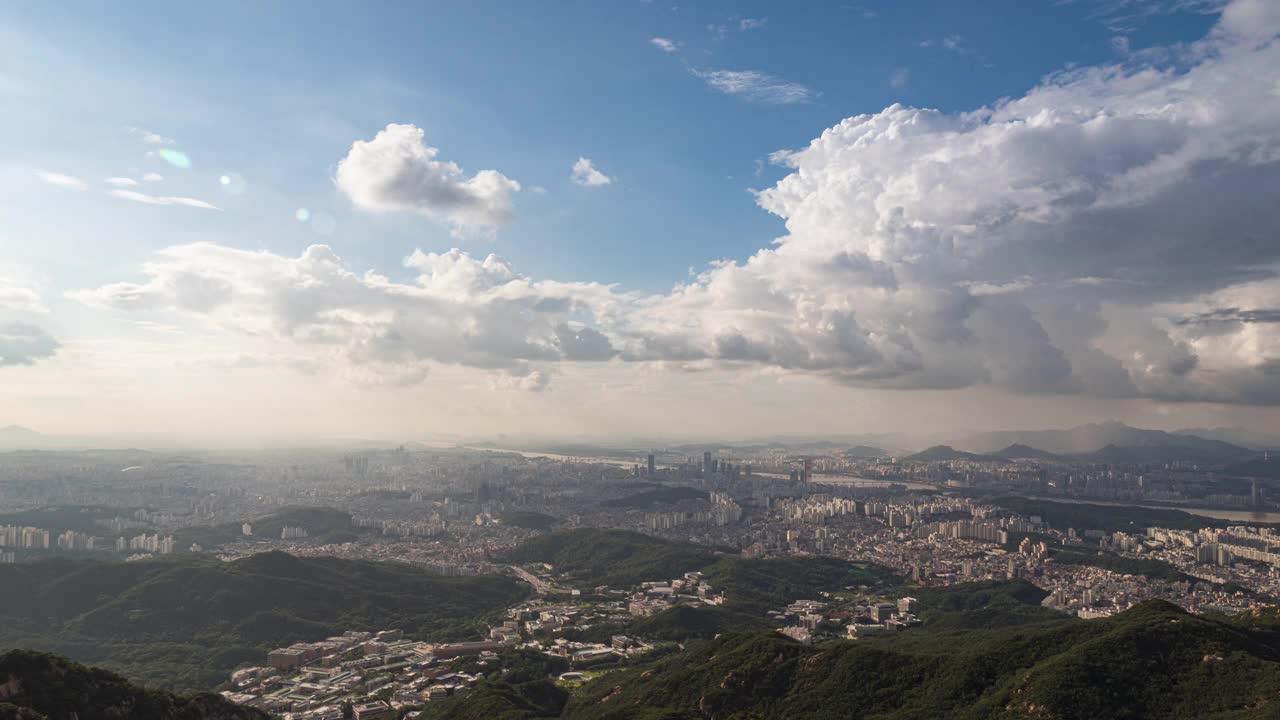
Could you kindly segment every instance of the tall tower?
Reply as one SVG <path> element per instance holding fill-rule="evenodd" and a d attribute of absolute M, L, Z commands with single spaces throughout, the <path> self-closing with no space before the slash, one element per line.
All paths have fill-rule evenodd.
<path fill-rule="evenodd" d="M 653 453 L 649 453 L 647 458 L 648 470 L 648 477 L 654 477 L 656 473 L 655 454 Z"/>

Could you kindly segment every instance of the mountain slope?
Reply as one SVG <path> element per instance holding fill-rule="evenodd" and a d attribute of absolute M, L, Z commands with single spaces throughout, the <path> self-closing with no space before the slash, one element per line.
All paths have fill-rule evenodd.
<path fill-rule="evenodd" d="M 1073 456 L 1076 460 L 1084 462 L 1115 464 L 1165 464 L 1175 462 L 1191 462 L 1207 464 L 1216 464 L 1251 455 L 1251 451 L 1244 451 L 1244 455 L 1234 450 L 1203 446 L 1169 445 L 1150 445 L 1122 446 L 1111 444 L 1097 451 Z"/>
<path fill-rule="evenodd" d="M 230 669 L 243 662 L 260 662 L 269 648 L 297 641 L 315 640 L 346 630 L 399 628 L 416 635 L 463 636 L 475 631 L 481 617 L 526 597 L 528 588 L 512 579 L 498 576 L 440 577 L 406 565 L 321 558 L 299 558 L 274 551 L 227 563 L 209 559 L 165 559 L 128 563 L 57 560 L 25 565 L 0 565 L 0 588 L 23 588 L 22 592 L 0 592 L 0 647 L 28 647 L 60 652 L 81 661 L 101 664 L 152 684 L 178 688 L 208 688 L 223 682 Z"/>
<path fill-rule="evenodd" d="M 911 631 L 892 637 L 806 647 L 771 633 L 724 636 L 646 666 L 618 671 L 591 683 L 572 698 L 562 717 L 584 720 L 637 717 L 663 710 L 675 717 L 728 718 L 736 713 L 755 712 L 769 718 L 905 720 L 909 718 L 1051 718 L 1062 720 L 1165 718 L 1212 718 L 1242 720 L 1274 718 L 1280 710 L 1280 654 L 1263 633 L 1188 614 L 1167 603 L 1151 601 L 1111 619 L 944 635 Z"/>
<path fill-rule="evenodd" d="M 268 716 L 256 710 L 238 706 L 212 693 L 186 697 L 135 687 L 114 673 L 95 668 L 88 668 L 57 656 L 25 650 L 13 650 L 0 655 L 0 716 L 33 720 L 44 718 L 51 720 L 115 720 L 125 718 L 145 718 L 149 720 L 267 720 Z"/>
<path fill-rule="evenodd" d="M 526 541 L 505 556 L 505 561 L 519 564 L 534 563 L 548 563 L 558 572 L 567 574 L 569 584 L 581 588 L 591 588 L 598 585 L 633 585 L 645 581 L 677 577 L 685 572 L 702 569 L 716 561 L 717 556 L 709 547 L 672 542 L 630 531 L 584 528 L 539 536 Z"/>

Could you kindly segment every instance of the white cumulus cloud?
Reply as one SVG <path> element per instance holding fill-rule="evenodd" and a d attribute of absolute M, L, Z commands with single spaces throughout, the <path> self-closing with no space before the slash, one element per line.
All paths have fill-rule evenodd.
<path fill-rule="evenodd" d="M 613 180 L 595 167 L 591 159 L 584 157 L 578 157 L 571 169 L 571 180 L 576 184 L 586 187 L 602 186 L 611 184 Z"/>
<path fill-rule="evenodd" d="M 371 140 L 354 142 L 348 154 L 338 164 L 334 179 L 337 186 L 358 208 L 376 212 L 415 212 L 445 223 L 460 234 L 470 230 L 489 230 L 508 223 L 513 219 L 512 195 L 522 188 L 519 183 L 494 170 L 482 170 L 467 178 L 458 164 L 437 159 L 439 149 L 424 144 L 424 130 L 410 124 L 389 124 Z"/>
<path fill-rule="evenodd" d="M 416 277 L 408 283 L 350 269 L 328 248 L 316 245 L 297 258 L 207 244 L 172 247 L 142 265 L 143 281 L 112 284 L 72 294 L 86 303 L 125 310 L 184 313 L 298 348 L 336 351 L 351 368 L 413 369 L 438 362 L 505 372 L 503 386 L 542 386 L 534 372 L 549 374 L 562 362 L 641 362 L 670 367 L 760 367 L 775 373 L 802 373 L 856 386 L 905 389 L 992 386 L 1011 393 L 1079 394 L 1164 400 L 1280 404 L 1280 206 L 1273 190 L 1280 182 L 1280 99 L 1273 70 L 1280 65 L 1280 19 L 1263 0 L 1237 0 L 1203 41 L 1170 50 L 1180 61 L 1168 66 L 1134 62 L 1059 72 L 1021 96 L 966 113 L 896 105 L 842 120 L 802 148 L 772 155 L 790 173 L 755 196 L 760 207 L 784 219 L 786 234 L 743 261 L 716 261 L 669 292 L 643 295 L 602 284 L 531 279 L 497 256 L 416 252 L 405 261 Z"/>

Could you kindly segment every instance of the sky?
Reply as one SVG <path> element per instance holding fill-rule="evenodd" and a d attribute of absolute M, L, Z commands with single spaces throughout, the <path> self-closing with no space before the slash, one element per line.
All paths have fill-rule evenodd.
<path fill-rule="evenodd" d="M 149 434 L 193 439 L 746 437 L 1058 427 L 1113 418 L 1148 427 L 1272 427 L 1280 417 L 1280 236 L 1280 4 L 1263 0 L 1012 0 L 993 2 L 611 2 L 156 3 L 11 3 L 0 6 L 0 246 L 0 420 L 55 434 Z"/>

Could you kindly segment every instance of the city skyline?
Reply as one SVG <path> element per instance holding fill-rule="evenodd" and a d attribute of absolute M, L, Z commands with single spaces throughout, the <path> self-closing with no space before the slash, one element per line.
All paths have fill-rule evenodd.
<path fill-rule="evenodd" d="M 714 9 L 657 5 L 425 8 L 364 14 L 342 6 L 201 8 L 146 4 L 131 18 L 105 7 L 12 6 L 0 11 L 0 95 L 13 110 L 0 124 L 17 141 L 0 173 L 0 421 L 54 434 L 284 443 L 303 438 L 683 437 L 718 438 L 1059 428 L 1112 419 L 1150 428 L 1239 427 L 1262 431 L 1280 420 L 1274 183 L 1280 173 L 1280 89 L 1269 69 L 1280 65 L 1280 9 L 1264 0 L 1005 3 L 996 23 L 948 2 L 789 9 L 761 3 Z"/>

